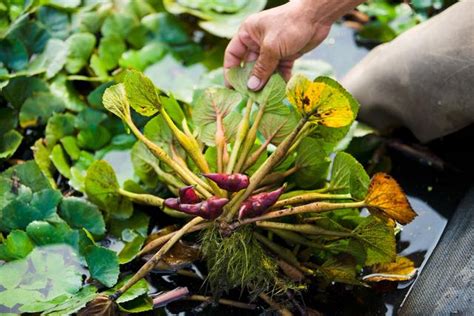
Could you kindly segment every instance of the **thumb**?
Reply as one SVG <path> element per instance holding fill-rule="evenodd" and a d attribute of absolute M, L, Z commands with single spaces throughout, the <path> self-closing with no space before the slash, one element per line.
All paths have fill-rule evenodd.
<path fill-rule="evenodd" d="M 273 49 L 268 47 L 262 46 L 259 55 L 255 64 L 253 68 L 252 73 L 247 83 L 247 87 L 251 90 L 256 91 L 260 90 L 266 83 L 269 78 L 277 68 L 279 62 L 278 58 Z"/>

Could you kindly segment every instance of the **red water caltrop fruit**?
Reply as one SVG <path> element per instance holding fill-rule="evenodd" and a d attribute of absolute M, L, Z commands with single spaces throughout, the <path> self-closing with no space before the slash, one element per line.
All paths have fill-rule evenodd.
<path fill-rule="evenodd" d="M 179 203 L 188 204 L 193 204 L 201 202 L 201 199 L 194 188 L 194 186 L 187 186 L 179 189 Z"/>
<path fill-rule="evenodd" d="M 222 189 L 226 190 L 230 192 L 237 192 L 248 187 L 249 183 L 249 178 L 247 175 L 238 173 L 234 174 L 229 174 L 231 175 L 220 173 L 208 173 L 203 175 L 214 182 Z"/>
<path fill-rule="evenodd" d="M 205 219 L 210 220 L 216 219 L 218 217 L 222 214 L 224 205 L 228 203 L 229 200 L 226 198 L 212 197 L 202 202 L 194 204 L 179 204 L 179 210 L 185 213 L 192 215 L 199 216 Z"/>
<path fill-rule="evenodd" d="M 283 192 L 284 190 L 284 186 L 274 191 L 261 193 L 250 197 L 242 203 L 239 212 L 239 219 L 246 218 L 256 217 L 264 214 L 271 206 L 275 204 Z"/>
<path fill-rule="evenodd" d="M 163 205 L 171 209 L 178 210 L 179 210 L 180 200 L 179 198 L 168 198 L 164 200 Z"/>

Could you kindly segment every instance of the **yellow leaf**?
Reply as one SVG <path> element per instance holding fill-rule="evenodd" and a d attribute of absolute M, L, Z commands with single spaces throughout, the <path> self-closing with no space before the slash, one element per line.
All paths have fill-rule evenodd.
<path fill-rule="evenodd" d="M 378 173 L 373 176 L 369 186 L 368 193 L 365 199 L 366 204 L 373 215 L 387 217 L 396 221 L 402 224 L 407 224 L 413 220 L 417 215 L 410 205 L 406 196 L 397 182 L 390 176 L 384 173 Z"/>
<path fill-rule="evenodd" d="M 327 77 L 319 77 L 313 82 L 301 75 L 296 75 L 289 82 L 287 88 L 287 95 L 288 99 L 302 114 L 310 116 L 310 121 L 322 125 L 329 127 L 343 127 L 352 123 L 355 117 L 354 109 L 357 110 L 358 104 L 342 86 L 332 79 Z"/>
<path fill-rule="evenodd" d="M 407 281 L 412 279 L 416 275 L 417 271 L 413 262 L 409 259 L 401 256 L 397 256 L 396 261 L 391 263 L 377 264 L 372 267 L 372 274 L 363 277 L 363 281 L 373 282 L 388 281 Z"/>

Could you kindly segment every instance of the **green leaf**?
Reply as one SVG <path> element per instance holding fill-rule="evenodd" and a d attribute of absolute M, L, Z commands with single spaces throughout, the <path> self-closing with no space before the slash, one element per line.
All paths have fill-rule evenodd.
<path fill-rule="evenodd" d="M 11 157 L 16 151 L 20 145 L 23 139 L 23 137 L 20 133 L 13 129 L 9 131 L 0 135 L 0 160 L 3 159 L 7 159 Z"/>
<path fill-rule="evenodd" d="M 145 312 L 150 311 L 153 309 L 153 303 L 152 299 L 148 295 L 144 294 L 140 296 L 131 301 L 126 302 L 118 304 L 121 311 L 126 313 L 128 314 L 137 313 L 141 313 Z"/>
<path fill-rule="evenodd" d="M 81 3 L 81 1 L 79 0 L 41 0 L 41 2 L 43 5 L 47 5 L 63 9 L 70 9 L 78 7 Z"/>
<path fill-rule="evenodd" d="M 42 6 L 39 7 L 37 16 L 42 25 L 45 27 L 49 35 L 53 38 L 64 40 L 69 36 L 71 30 L 70 28 L 69 13 L 62 11 L 52 7 Z"/>
<path fill-rule="evenodd" d="M 124 219 L 129 218 L 133 212 L 133 207 L 131 201 L 118 193 L 119 185 L 114 171 L 110 164 L 102 160 L 100 160 L 93 163 L 88 170 L 85 182 L 85 190 L 90 201 L 91 201 L 102 209 L 107 211 L 112 217 Z"/>
<path fill-rule="evenodd" d="M 131 156 L 132 162 L 134 169 L 135 173 L 142 182 L 146 185 L 150 187 L 156 187 L 158 183 L 158 179 L 156 171 L 160 168 L 159 165 L 159 161 L 149 150 L 142 142 L 136 142 L 132 149 Z"/>
<path fill-rule="evenodd" d="M 143 71 L 149 66 L 157 62 L 162 59 L 165 55 L 167 51 L 166 47 L 163 43 L 159 42 L 153 42 L 147 44 L 139 50 L 129 50 L 123 53 L 119 61 L 119 65 L 123 68 L 133 68 L 138 70 Z"/>
<path fill-rule="evenodd" d="M 46 78 L 51 78 L 55 76 L 65 65 L 68 52 L 68 45 L 64 42 L 60 40 L 56 39 L 50 39 L 47 43 L 45 49 L 42 54 L 38 55 L 29 65 L 28 70 L 33 73 L 46 72 Z"/>
<path fill-rule="evenodd" d="M 68 197 L 63 199 L 59 208 L 59 215 L 73 228 L 79 229 L 84 228 L 88 230 L 92 234 L 99 237 L 105 233 L 105 223 L 101 213 L 95 205 L 83 199 L 75 197 Z"/>
<path fill-rule="evenodd" d="M 103 37 L 112 36 L 117 36 L 122 39 L 126 39 L 128 34 L 132 29 L 136 21 L 132 15 L 121 13 L 116 13 L 107 17 L 104 22 L 101 28 L 101 32 Z"/>
<path fill-rule="evenodd" d="M 266 140 L 273 136 L 271 143 L 275 145 L 279 144 L 293 131 L 297 124 L 300 119 L 300 117 L 298 113 L 282 103 L 277 103 L 270 107 L 266 108 L 263 116 L 259 125 L 259 131 L 263 136 Z"/>
<path fill-rule="evenodd" d="M 75 131 L 74 124 L 74 115 L 67 113 L 54 113 L 52 117 L 50 117 L 47 123 L 45 131 L 45 138 L 48 145 L 49 146 L 55 145 L 60 139 L 66 136 L 72 135 Z"/>
<path fill-rule="evenodd" d="M 96 38 L 92 33 L 76 33 L 72 35 L 67 39 L 66 43 L 68 44 L 69 52 L 66 61 L 66 70 L 70 73 L 74 74 L 79 72 L 83 67 L 87 65 L 96 43 Z"/>
<path fill-rule="evenodd" d="M 356 267 L 355 260 L 350 257 L 339 256 L 335 257 L 331 257 L 319 268 L 319 272 L 322 272 L 325 277 L 330 281 L 356 285 L 360 285 L 362 284 L 356 277 Z"/>
<path fill-rule="evenodd" d="M 6 263 L 0 267 L 0 300 L 3 306 L 2 313 L 38 312 L 42 310 L 37 310 L 28 307 L 55 299 L 56 303 L 67 301 L 69 297 L 78 292 L 82 285 L 82 270 L 77 256 L 70 247 L 63 245 L 35 248 L 26 258 Z"/>
<path fill-rule="evenodd" d="M 0 62 L 7 66 L 9 68 L 16 71 L 24 69 L 28 63 L 28 53 L 25 47 L 19 40 L 15 39 L 0 39 Z"/>
<path fill-rule="evenodd" d="M 18 114 L 15 109 L 4 107 L 5 108 L 0 108 L 0 135 L 9 131 L 16 128 L 18 125 Z M 5 92 L 5 90 L 2 91 Z"/>
<path fill-rule="evenodd" d="M 54 304 L 54 306 L 47 309 L 43 311 L 43 315 L 58 316 L 67 315 L 71 315 L 77 312 L 82 308 L 90 301 L 94 299 L 97 295 L 97 287 L 90 285 L 84 287 L 72 297 L 65 301 L 59 304 Z"/>
<path fill-rule="evenodd" d="M 77 142 L 78 146 L 84 149 L 95 151 L 103 147 L 109 143 L 111 139 L 111 135 L 109 131 L 105 127 L 101 126 L 96 127 L 92 126 L 81 130 L 77 136 Z"/>
<path fill-rule="evenodd" d="M 79 240 L 79 235 L 78 231 L 72 229 L 64 222 L 51 223 L 44 221 L 33 221 L 26 227 L 26 231 L 29 237 L 34 241 L 36 245 L 66 244 L 67 244 L 77 249 Z"/>
<path fill-rule="evenodd" d="M 343 152 L 339 152 L 334 159 L 331 175 L 330 187 L 332 192 L 340 194 L 345 194 L 350 193 L 352 197 L 358 200 L 363 200 L 367 193 L 370 182 L 370 178 L 365 171 L 364 167 L 354 158 L 350 155 Z"/>
<path fill-rule="evenodd" d="M 358 241 L 353 239 L 341 239 L 332 242 L 326 245 L 326 249 L 333 253 L 337 254 L 340 253 L 344 253 L 352 255 L 356 261 L 357 264 L 363 266 L 366 261 L 366 251 L 362 244 Z"/>
<path fill-rule="evenodd" d="M 365 264 L 368 266 L 379 263 L 385 263 L 394 261 L 396 256 L 396 251 L 395 247 L 396 245 L 394 229 L 382 221 L 379 220 L 372 216 L 369 216 L 362 221 L 353 232 L 357 238 L 363 245 L 367 253 L 367 258 Z"/>
<path fill-rule="evenodd" d="M 70 166 L 68 159 L 65 152 L 60 144 L 56 144 L 52 149 L 50 158 L 53 164 L 60 174 L 69 179 L 71 177 Z"/>
<path fill-rule="evenodd" d="M 0 229 L 2 230 L 9 231 L 15 229 L 25 229 L 30 222 L 37 220 L 44 220 L 55 214 L 57 206 L 63 196 L 58 191 L 50 189 L 45 189 L 32 194 L 20 192 L 17 199 L 15 199 L 6 205 L 0 213 Z"/>
<path fill-rule="evenodd" d="M 127 263 L 131 261 L 136 257 L 144 243 L 146 238 L 137 234 L 136 235 L 136 236 L 130 241 L 126 243 L 124 247 L 120 252 L 118 256 L 119 258 L 119 264 L 123 264 Z"/>
<path fill-rule="evenodd" d="M 305 137 L 301 142 L 297 148 L 297 155 L 295 165 L 298 169 L 294 175 L 294 179 L 297 185 L 302 188 L 313 188 L 319 185 L 322 185 L 326 179 L 330 163 L 331 162 L 327 155 L 322 148 L 321 141 L 309 137 Z"/>
<path fill-rule="evenodd" d="M 222 120 L 226 139 L 228 143 L 231 136 L 235 135 L 238 125 L 234 123 L 241 121 L 241 115 L 237 112 L 237 108 L 242 101 L 241 93 L 225 88 L 221 88 L 211 87 L 201 92 L 194 103 L 193 118 L 193 122 L 199 132 L 199 138 L 209 146 L 215 146 L 216 124 L 218 118 Z"/>
<path fill-rule="evenodd" d="M 21 164 L 16 165 L 6 170 L 2 175 L 6 178 L 13 178 L 21 184 L 25 186 L 31 188 L 32 192 L 36 192 L 46 188 L 52 188 L 48 180 L 41 171 L 37 164 L 33 161 L 28 161 L 28 162 Z"/>
<path fill-rule="evenodd" d="M 134 70 L 127 70 L 123 83 L 129 103 L 135 111 L 144 116 L 151 116 L 157 113 L 160 108 L 159 91 L 155 87 L 152 81 L 142 73 Z"/>
<path fill-rule="evenodd" d="M 73 136 L 68 136 L 61 138 L 60 142 L 61 142 L 63 148 L 69 157 L 74 161 L 79 159 L 81 151 L 77 144 L 77 139 Z"/>
<path fill-rule="evenodd" d="M 115 252 L 106 248 L 93 245 L 89 247 L 86 252 L 85 257 L 92 278 L 93 278 L 100 282 L 107 287 L 111 287 L 115 285 L 118 279 L 119 272 L 119 262 L 117 256 Z"/>
<path fill-rule="evenodd" d="M 48 85 L 43 81 L 35 77 L 20 77 L 11 79 L 6 87 L 2 89 L 2 93 L 6 100 L 10 102 L 16 109 L 19 109 L 27 99 L 36 94 L 40 92 L 48 92 L 49 90 Z"/>
<path fill-rule="evenodd" d="M 23 258 L 27 256 L 34 248 L 34 244 L 28 236 L 26 232 L 19 230 L 12 230 L 3 243 L 4 244 L 0 244 L 0 260 L 10 261 Z"/>
<path fill-rule="evenodd" d="M 65 110 L 65 105 L 63 101 L 50 93 L 45 93 L 41 92 L 32 96 L 25 101 L 21 109 L 19 117 L 20 122 L 20 126 L 23 128 L 45 124 L 47 119 L 52 116 L 56 112 L 61 112 Z"/>
<path fill-rule="evenodd" d="M 106 109 L 114 114 L 125 122 L 130 119 L 130 105 L 129 105 L 124 84 L 120 83 L 112 86 L 106 89 L 103 95 L 103 104 Z"/>
<path fill-rule="evenodd" d="M 20 41 L 25 47 L 29 55 L 37 54 L 42 52 L 46 44 L 50 37 L 50 34 L 42 24 L 37 21 L 23 19 L 21 22 L 17 23 L 13 29 L 9 32 L 9 37 L 14 38 Z"/>
<path fill-rule="evenodd" d="M 228 70 L 227 74 L 227 78 L 234 89 L 235 89 L 244 95 L 248 96 L 260 104 L 264 104 L 268 106 L 280 103 L 284 99 L 286 83 L 280 75 L 276 73 L 272 75 L 264 87 L 264 88 L 257 92 L 251 91 L 247 88 L 247 83 L 255 63 L 248 63 L 243 67 L 236 67 Z"/>
<path fill-rule="evenodd" d="M 110 226 L 109 230 L 112 235 L 118 238 L 122 237 L 122 232 L 127 229 L 133 230 L 140 234 L 143 237 L 147 237 L 148 233 L 148 228 L 150 219 L 148 215 L 143 212 L 135 211 L 131 217 L 127 219 L 123 220 L 119 219 L 110 219 Z"/>
<path fill-rule="evenodd" d="M 126 48 L 125 44 L 122 38 L 116 35 L 111 35 L 102 38 L 99 45 L 98 50 L 98 56 L 105 69 L 106 70 L 110 70 L 116 67 L 121 56 L 125 52 Z"/>

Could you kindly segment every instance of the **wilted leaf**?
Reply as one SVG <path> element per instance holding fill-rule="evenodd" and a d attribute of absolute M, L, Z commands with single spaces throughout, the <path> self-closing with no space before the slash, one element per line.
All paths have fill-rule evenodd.
<path fill-rule="evenodd" d="M 93 163 L 88 170 L 85 182 L 85 190 L 90 201 L 91 201 L 97 205 L 102 209 L 107 211 L 112 217 L 125 219 L 130 217 L 133 212 L 133 207 L 131 201 L 118 193 L 119 185 L 113 169 L 106 161 L 100 160 Z"/>
<path fill-rule="evenodd" d="M 267 107 L 281 102 L 285 96 L 285 82 L 281 76 L 276 73 L 272 75 L 262 90 L 256 92 L 252 91 L 247 88 L 247 83 L 255 63 L 248 63 L 243 67 L 237 67 L 229 69 L 227 73 L 227 78 L 234 89 L 244 95 L 247 95 L 260 104 L 265 104 Z"/>
<path fill-rule="evenodd" d="M 331 173 L 330 187 L 332 192 L 340 194 L 345 194 L 350 193 L 353 198 L 359 200 L 363 200 L 366 196 L 370 181 L 370 179 L 362 165 L 357 160 L 347 153 L 342 152 L 338 152 L 334 160 Z"/>
<path fill-rule="evenodd" d="M 130 116 L 130 106 L 127 99 L 126 92 L 125 88 L 123 84 L 116 84 L 106 89 L 103 95 L 103 104 L 106 109 L 114 114 L 124 121 L 128 120 Z"/>
<path fill-rule="evenodd" d="M 363 277 L 364 281 L 374 282 L 387 281 L 406 281 L 410 280 L 416 276 L 417 270 L 415 267 L 414 262 L 407 257 L 397 256 L 395 262 L 379 264 L 372 266 L 372 273 Z"/>
<path fill-rule="evenodd" d="M 152 81 L 142 73 L 134 70 L 127 70 L 123 83 L 129 103 L 135 111 L 144 116 L 151 116 L 157 113 L 160 107 L 159 92 L 155 87 Z"/>
<path fill-rule="evenodd" d="M 11 130 L 7 132 L 0 135 L 0 160 L 3 159 L 7 159 L 11 157 L 16 151 L 20 145 L 23 139 L 23 137 L 20 133 L 15 130 Z"/>
<path fill-rule="evenodd" d="M 0 244 L 0 260 L 10 261 L 23 258 L 27 256 L 34 248 L 34 244 L 28 236 L 26 232 L 19 230 L 14 230 L 10 232 L 10 233 L 2 244 Z"/>
<path fill-rule="evenodd" d="M 195 246 L 188 245 L 180 241 L 177 243 L 164 255 L 162 260 L 168 265 L 174 268 L 178 268 L 183 265 L 188 265 L 200 258 L 200 250 Z"/>
<path fill-rule="evenodd" d="M 331 281 L 344 283 L 349 284 L 359 285 L 363 284 L 356 278 L 357 273 L 356 264 L 355 260 L 349 256 L 340 255 L 338 256 L 330 257 L 319 269 L 320 273 L 321 271 L 325 277 Z"/>
<path fill-rule="evenodd" d="M 62 200 L 59 210 L 59 214 L 71 227 L 80 229 L 85 228 L 91 233 L 97 236 L 102 236 L 105 232 L 105 223 L 101 213 L 96 206 L 83 199 L 75 197 L 67 197 Z"/>
<path fill-rule="evenodd" d="M 352 111 L 353 104 L 358 104 L 347 91 L 335 81 L 327 77 L 319 77 L 313 82 L 301 75 L 294 75 L 287 86 L 287 96 L 289 101 L 293 105 L 303 114 L 309 116 L 311 121 L 321 125 L 334 128 L 348 126 L 355 118 L 356 113 Z"/>
<path fill-rule="evenodd" d="M 366 250 L 367 257 L 365 265 L 371 265 L 379 263 L 385 263 L 395 261 L 396 251 L 395 247 L 396 245 L 395 236 L 393 228 L 389 226 L 384 222 L 377 219 L 372 216 L 369 216 L 362 221 L 355 229 L 353 232 L 355 237 L 361 242 Z"/>
<path fill-rule="evenodd" d="M 413 220 L 417 215 L 411 207 L 406 196 L 396 181 L 390 176 L 384 173 L 377 173 L 372 178 L 365 201 L 370 210 L 376 209 L 373 215 L 380 215 L 382 212 L 383 217 L 387 217 L 395 220 L 401 224 L 407 224 Z"/>

